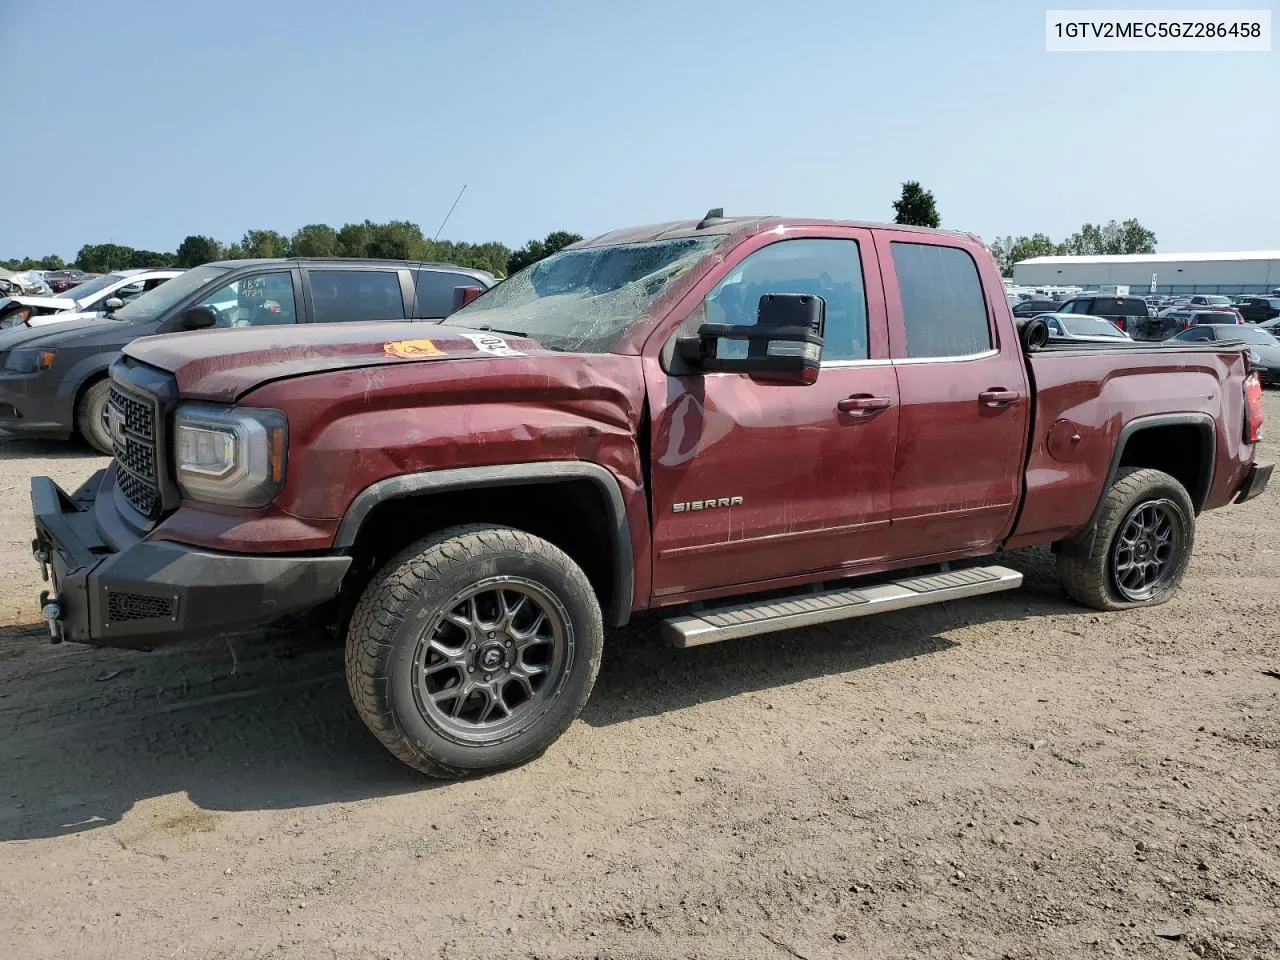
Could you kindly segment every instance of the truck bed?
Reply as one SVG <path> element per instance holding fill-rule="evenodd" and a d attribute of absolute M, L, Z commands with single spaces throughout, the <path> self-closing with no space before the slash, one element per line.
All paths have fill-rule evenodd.
<path fill-rule="evenodd" d="M 1055 343 L 1026 357 L 1033 398 L 1032 425 L 1027 457 L 1025 500 L 1009 545 L 1018 546 L 1070 536 L 1088 524 L 1111 475 L 1121 466 L 1114 458 L 1124 434 L 1144 425 L 1166 427 L 1170 458 L 1181 454 L 1209 459 L 1202 489 L 1189 490 L 1198 509 L 1208 509 L 1226 504 L 1242 482 L 1252 456 L 1252 447 L 1243 441 L 1245 406 L 1243 387 L 1246 365 L 1242 344 L 1214 343 L 1167 344 L 1135 342 L 1110 343 Z"/>

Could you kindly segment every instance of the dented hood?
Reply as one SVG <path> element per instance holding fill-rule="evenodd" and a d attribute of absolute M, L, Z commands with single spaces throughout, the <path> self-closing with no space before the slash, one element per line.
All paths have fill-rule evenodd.
<path fill-rule="evenodd" d="M 525 337 L 443 325 L 437 322 L 389 322 L 268 326 L 194 331 L 149 337 L 133 341 L 123 350 L 129 357 L 174 374 L 183 397 L 230 402 L 264 383 L 305 375 L 374 365 L 476 360 L 547 353 L 535 340 Z"/>

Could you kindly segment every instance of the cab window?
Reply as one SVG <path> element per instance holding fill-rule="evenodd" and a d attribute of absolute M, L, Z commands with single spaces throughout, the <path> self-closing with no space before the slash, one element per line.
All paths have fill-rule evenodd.
<path fill-rule="evenodd" d="M 707 295 L 705 302 L 705 322 L 716 324 L 755 325 L 760 298 L 766 294 L 807 294 L 822 297 L 826 303 L 823 360 L 855 360 L 868 358 L 868 333 L 865 291 L 858 243 L 850 239 L 793 239 L 775 242 L 748 255 Z M 717 351 L 721 357 L 736 358 L 748 355 L 745 341 L 721 341 Z"/>

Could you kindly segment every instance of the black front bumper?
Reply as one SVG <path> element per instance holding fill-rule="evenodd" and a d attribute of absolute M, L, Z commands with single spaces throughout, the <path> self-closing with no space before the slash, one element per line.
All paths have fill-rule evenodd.
<path fill-rule="evenodd" d="M 1264 492 L 1270 480 L 1274 465 L 1270 463 L 1263 464 L 1254 462 L 1247 473 L 1234 502 L 1238 504 L 1254 498 Z"/>
<path fill-rule="evenodd" d="M 352 560 L 342 555 L 296 556 L 222 553 L 134 535 L 114 511 L 111 471 L 104 469 L 70 496 L 47 477 L 32 477 L 31 494 L 36 531 L 33 549 L 54 585 L 42 604 L 53 638 L 110 647 L 149 649 L 174 641 L 248 627 L 311 608 L 335 597 Z"/>

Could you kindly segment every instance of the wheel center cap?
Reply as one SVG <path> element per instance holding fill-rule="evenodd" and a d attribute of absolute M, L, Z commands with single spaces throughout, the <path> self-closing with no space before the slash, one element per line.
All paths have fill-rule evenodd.
<path fill-rule="evenodd" d="M 505 658 L 503 646 L 497 643 L 487 645 L 481 649 L 477 657 L 477 663 L 483 670 L 492 671 L 501 666 Z"/>
<path fill-rule="evenodd" d="M 1148 555 L 1150 548 L 1146 542 L 1142 542 L 1137 545 L 1137 552 L 1140 557 L 1144 558 Z"/>

